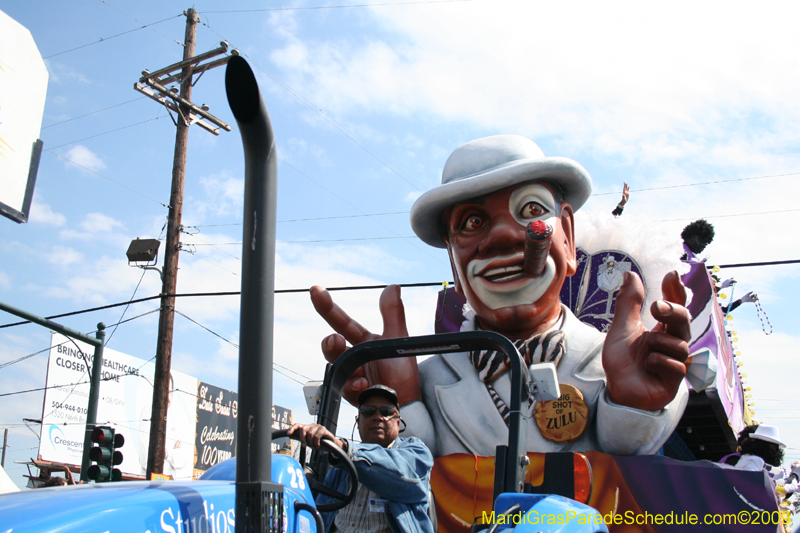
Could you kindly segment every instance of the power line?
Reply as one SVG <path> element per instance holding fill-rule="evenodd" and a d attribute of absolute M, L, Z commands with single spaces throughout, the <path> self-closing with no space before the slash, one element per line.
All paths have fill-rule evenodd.
<path fill-rule="evenodd" d="M 410 211 L 402 211 L 398 212 L 375 213 L 371 214 L 348 215 L 328 217 L 298 219 L 281 220 L 277 221 L 281 223 L 300 222 L 311 221 L 330 220 L 335 219 L 358 218 L 362 217 L 383 216 L 389 215 L 410 214 Z"/>
<path fill-rule="evenodd" d="M 200 327 L 204 329 L 215 336 L 224 341 L 239 350 L 239 345 L 233 342 L 200 323 L 189 317 L 183 313 L 175 309 L 175 312 Z M 273 362 L 273 365 L 284 369 L 300 376 L 308 380 L 312 379 L 302 374 L 282 365 Z M 303 383 L 298 381 L 298 383 L 304 384 Z M 292 379 L 290 376 L 285 376 L 288 377 Z"/>
<path fill-rule="evenodd" d="M 4 397 L 17 395 L 48 390 L 55 388 L 68 387 L 72 386 L 73 389 L 79 385 L 87 384 L 91 382 L 89 380 L 66 384 L 61 384 L 42 387 L 6 393 L 0 393 L 0 397 Z M 228 342 L 228 340 L 185 315 L 176 310 L 176 313 L 180 314 L 192 322 L 215 335 Z M 137 374 L 122 374 L 120 375 L 112 375 L 105 378 L 100 377 L 101 381 L 106 381 L 113 380 L 118 378 Z M 298 383 L 301 385 L 305 385 L 304 383 L 275 368 L 273 370 Z M 278 366 L 309 380 L 311 379 L 295 371 L 281 365 L 277 365 Z M 176 387 L 174 390 L 188 394 L 197 397 L 197 393 L 193 392 L 185 391 Z M 273 368 L 276 364 L 277 363 L 273 363 Z M 232 344 L 238 348 L 238 345 Z"/>
<path fill-rule="evenodd" d="M 778 399 L 768 398 L 758 398 L 758 402 L 765 401 L 770 401 L 786 403 L 789 402 L 800 402 L 800 399 L 782 398 Z"/>
<path fill-rule="evenodd" d="M 80 49 L 113 39 L 117 37 L 143 29 L 172 19 L 183 15 L 176 15 L 159 21 L 143 25 L 143 26 L 129 30 L 107 37 L 101 37 L 99 40 L 53 54 L 43 58 L 43 59 L 47 59 L 71 52 Z"/>
<path fill-rule="evenodd" d="M 0 364 L 0 369 L 10 366 L 34 356 L 51 350 L 54 346 L 52 346 L 8 362 Z M 109 327 L 113 326 L 117 326 L 153 313 L 159 310 L 159 308 L 149 311 L 140 315 L 110 325 Z M 119 306 L 128 304 L 131 302 L 122 302 L 113 306 Z M 55 346 L 60 346 L 72 340 L 70 339 L 56 345 Z M 9 324 L 1 327 L 8 327 L 17 324 Z M 27 322 L 23 322 L 18 324 L 29 323 Z M 79 313 L 70 313 L 74 315 Z M 81 311 L 80 313 L 89 311 Z"/>
<path fill-rule="evenodd" d="M 331 220 L 353 218 L 382 216 L 393 215 L 410 214 L 410 211 L 400 211 L 398 212 L 390 212 L 350 215 L 297 219 L 278 220 L 277 222 L 283 223 Z M 665 188 L 686 187 L 699 186 L 713 184 L 762 179 L 800 175 L 800 173 L 789 173 L 787 174 L 769 175 L 708 182 L 704 182 L 689 184 L 684 184 Z M 655 222 L 677 221 L 688 220 L 695 220 L 699 218 L 716 218 L 759 215 L 800 211 L 800 209 L 791 209 L 782 211 L 770 211 L 724 215 L 718 215 L 704 216 L 682 219 L 672 219 L 656 220 Z M 186 226 L 196 228 L 234 226 L 241 226 L 242 222 L 238 223 Z M 641 192 L 645 191 L 658 190 L 663 188 L 644 188 L 645 189 L 635 189 L 631 192 Z M 608 193 L 595 193 L 590 196 L 602 196 L 614 194 L 619 194 L 622 192 L 610 192 Z"/>
<path fill-rule="evenodd" d="M 298 169 L 279 157 L 277 158 L 290 168 L 310 181 L 348 205 L 357 211 L 363 213 L 363 211 L 340 196 Z M 413 241 L 407 241 L 413 244 L 412 245 L 437 261 L 443 264 L 444 262 L 425 248 L 421 248 Z M 396 232 L 379 221 L 375 220 L 378 224 L 396 235 L 400 237 Z M 408 240 L 409 238 L 402 238 Z"/>
<path fill-rule="evenodd" d="M 304 383 L 281 371 L 276 368 L 275 369 L 275 365 L 273 362 L 273 371 L 274 371 L 295 382 L 305 387 L 305 383 Z"/>
<path fill-rule="evenodd" d="M 239 274 L 228 269 L 220 265 L 201 256 L 197 256 L 198 258 L 199 259 L 211 264 L 235 276 L 239 277 Z"/>
<path fill-rule="evenodd" d="M 269 8 L 245 10 L 211 11 L 204 11 L 204 13 L 217 14 L 228 14 L 258 12 L 283 11 L 316 10 L 373 7 L 400 6 L 409 5 L 432 4 L 469 2 L 473 0 L 419 0 L 419 1 L 391 3 L 361 4 L 326 6 L 292 7 Z"/>
<path fill-rule="evenodd" d="M 290 223 L 295 222 L 316 221 L 329 220 L 353 218 L 358 218 L 378 216 L 409 214 L 411 211 L 401 211 L 399 212 L 373 213 L 369 214 L 348 215 L 324 217 L 299 219 L 276 220 L 279 223 Z M 242 226 L 241 222 L 236 223 L 207 225 L 201 225 L 185 226 L 188 228 L 198 228 L 233 226 Z"/>
<path fill-rule="evenodd" d="M 115 7 L 110 4 L 105 0 L 98 0 L 102 3 L 137 22 L 141 24 L 145 24 L 143 22 Z M 185 47 L 184 43 L 180 42 L 165 34 L 159 31 L 154 28 L 150 28 L 155 32 L 161 35 L 174 42 L 180 46 Z M 182 12 L 181 14 L 164 19 L 164 21 L 186 15 Z M 158 23 L 156 23 L 145 25 L 145 27 L 154 25 Z"/>
<path fill-rule="evenodd" d="M 189 233 L 181 231 L 186 234 L 202 241 L 202 243 L 192 243 L 193 246 L 200 246 L 204 245 L 211 246 L 217 249 L 227 255 L 239 261 L 241 260 L 240 258 L 235 256 L 220 248 L 217 247 L 221 245 L 235 244 L 233 243 L 209 243 L 202 238 L 198 237 L 196 233 Z"/>
<path fill-rule="evenodd" d="M 793 172 L 784 174 L 759 176 L 743 178 L 738 178 L 726 180 L 718 180 L 714 181 L 667 186 L 647 188 L 637 189 L 631 189 L 630 192 L 639 192 L 690 187 L 695 186 L 745 181 L 780 177 L 795 176 L 800 175 L 800 172 Z M 599 193 L 592 194 L 592 196 L 619 195 L 621 191 L 617 192 Z"/>
<path fill-rule="evenodd" d="M 282 241 L 276 241 L 276 244 L 293 244 L 314 243 L 337 242 L 359 241 L 378 240 L 385 240 L 408 239 L 414 238 L 416 236 L 397 236 L 393 237 L 350 238 L 342 239 L 312 240 Z M 202 243 L 193 243 L 192 246 L 206 246 L 204 245 L 215 247 L 229 245 L 237 245 L 241 246 L 242 242 L 216 243 L 209 243 L 206 242 Z"/>
<path fill-rule="evenodd" d="M 800 263 L 800 260 L 785 260 L 783 261 L 762 262 L 744 263 L 733 264 L 715 265 L 721 268 L 753 267 L 754 266 L 771 266 L 787 264 L 791 264 Z M 713 266 L 708 266 L 709 269 L 713 268 Z"/>
<path fill-rule="evenodd" d="M 749 216 L 769 214 L 771 215 L 774 214 L 794 212 L 800 211 L 800 209 L 790 209 L 786 210 L 777 211 L 773 210 L 761 212 L 746 213 L 742 213 L 725 215 L 714 215 L 699 217 L 688 218 L 674 219 L 665 219 L 653 221 L 656 222 L 664 222 L 679 221 L 696 220 L 700 218 L 708 219 L 709 218 L 724 218 L 744 216 Z"/>
<path fill-rule="evenodd" d="M 153 118 L 142 121 L 132 124 L 124 126 L 97 134 L 77 140 L 61 144 L 51 148 L 54 150 L 66 146 L 101 136 L 119 131 L 146 123 L 165 118 L 165 116 L 158 116 Z"/>
<path fill-rule="evenodd" d="M 42 350 L 38 351 L 8 362 L 0 364 L 0 369 L 4 368 L 23 361 L 36 355 L 49 351 L 52 347 L 49 347 Z"/>
<path fill-rule="evenodd" d="M 162 298 L 163 294 L 149 297 L 76 311 L 50 316 L 45 318 L 49 320 L 93 312 Z M 198 297 L 221 296 L 238 296 L 242 293 L 239 291 L 231 291 L 227 292 L 213 292 L 174 294 L 165 295 L 169 297 Z M 332 287 L 326 288 L 330 292 L 334 291 L 353 290 L 369 290 L 383 288 L 389 286 L 384 284 L 382 285 Z M 441 286 L 442 282 L 394 284 L 404 288 L 410 288 L 434 286 Z M 309 292 L 310 288 L 298 288 L 294 289 L 277 289 L 273 291 L 277 294 Z M 21 321 L 19 322 L 0 325 L 0 329 L 27 324 L 31 322 L 28 321 Z"/>
<path fill-rule="evenodd" d="M 284 369 L 300 376 L 304 378 L 308 381 L 312 381 L 310 380 L 312 379 L 300 373 L 289 368 L 274 362 L 273 361 L 273 365 Z"/>
<path fill-rule="evenodd" d="M 45 317 L 49 320 L 93 312 L 162 298 L 162 294 L 149 297 L 92 308 Z M 171 294 L 167 297 L 200 297 L 223 296 L 239 296 L 241 291 L 228 291 L 226 292 L 214 292 Z M 752 263 L 746 263 L 722 265 L 716 265 L 722 268 L 729 268 L 749 266 L 769 266 L 787 264 L 800 263 L 800 259 L 792 260 Z M 330 292 L 352 290 L 373 290 L 386 288 L 388 284 L 353 286 L 329 287 L 325 289 Z M 408 283 L 394 284 L 404 288 L 415 288 L 441 286 L 444 282 L 419 282 L 417 283 Z M 311 288 L 296 288 L 292 289 L 275 289 L 274 294 L 282 294 L 308 292 Z M 0 325 L 0 329 L 27 324 L 28 320 L 19 322 Z M 452 280 L 446 283 L 453 285 Z"/>
<path fill-rule="evenodd" d="M 45 148 L 43 150 L 48 152 L 73 164 L 97 175 L 103 178 L 129 190 L 137 194 L 157 203 L 165 208 L 170 209 L 170 206 L 159 201 L 136 190 L 113 179 L 68 158 L 49 149 Z"/>
<path fill-rule="evenodd" d="M 98 110 L 87 113 L 86 114 L 71 118 L 45 126 L 41 128 L 42 130 L 59 125 L 76 120 L 111 109 L 137 101 L 147 97 L 143 96 L 117 104 Z"/>
<path fill-rule="evenodd" d="M 181 316 L 215 336 L 233 346 L 238 349 L 239 347 L 238 345 L 207 327 L 191 318 L 185 314 L 175 309 L 175 313 Z"/>
<path fill-rule="evenodd" d="M 54 385 L 25 390 L 12 392 L 8 393 L 0 393 L 0 397 L 4 397 L 28 393 L 33 392 L 43 391 L 55 388 L 74 386 L 85 384 L 89 384 L 91 382 L 87 380 L 74 383 Z M 104 378 L 102 377 L 99 379 L 102 381 L 107 381 L 115 379 L 120 376 L 115 375 Z M 127 374 L 122 374 L 122 376 L 129 375 Z"/>

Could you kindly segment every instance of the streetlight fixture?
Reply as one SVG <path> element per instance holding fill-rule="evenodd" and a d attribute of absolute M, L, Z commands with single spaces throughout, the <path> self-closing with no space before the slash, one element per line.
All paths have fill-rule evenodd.
<path fill-rule="evenodd" d="M 161 270 L 155 266 L 157 263 L 158 252 L 160 245 L 160 241 L 156 239 L 143 239 L 137 238 L 132 240 L 126 253 L 129 266 L 134 266 L 146 270 L 154 270 L 158 272 L 163 280 L 163 274 Z"/>

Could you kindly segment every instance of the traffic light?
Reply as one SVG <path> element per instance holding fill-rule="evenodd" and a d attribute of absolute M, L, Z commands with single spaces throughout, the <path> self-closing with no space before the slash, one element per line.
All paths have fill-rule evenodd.
<path fill-rule="evenodd" d="M 93 463 L 88 470 L 88 477 L 96 482 L 117 481 L 121 481 L 121 472 L 113 466 L 121 464 L 123 457 L 122 452 L 115 450 L 124 446 L 124 437 L 120 434 L 116 434 L 113 428 L 105 426 L 98 426 L 93 431 L 91 435 L 92 442 L 96 444 L 89 452 L 89 457 Z"/>

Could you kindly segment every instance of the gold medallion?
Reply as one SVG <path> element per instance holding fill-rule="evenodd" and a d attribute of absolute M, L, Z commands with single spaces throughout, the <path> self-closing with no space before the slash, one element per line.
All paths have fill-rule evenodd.
<path fill-rule="evenodd" d="M 589 408 L 585 401 L 582 393 L 576 387 L 566 384 L 560 384 L 561 395 L 558 399 L 541 402 L 537 402 L 534 406 L 534 416 L 540 431 L 545 438 L 554 442 L 569 442 L 579 438 L 585 431 L 589 421 Z"/>

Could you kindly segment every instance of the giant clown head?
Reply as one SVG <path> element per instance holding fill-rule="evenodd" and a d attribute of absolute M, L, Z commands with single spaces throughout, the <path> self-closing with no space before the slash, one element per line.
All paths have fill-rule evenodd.
<path fill-rule="evenodd" d="M 456 149 L 447 160 L 442 175 L 442 185 L 423 194 L 415 203 L 411 212 L 412 229 L 428 245 L 448 249 L 457 291 L 464 295 L 475 312 L 481 328 L 499 332 L 511 338 L 527 338 L 554 325 L 561 313 L 559 294 L 565 278 L 575 273 L 574 212 L 582 206 L 591 194 L 592 184 L 589 174 L 576 161 L 559 157 L 546 157 L 533 141 L 517 135 L 498 135 L 469 142 Z M 526 225 L 534 220 L 542 220 L 554 230 L 546 264 L 541 274 L 532 278 L 523 271 Z"/>

